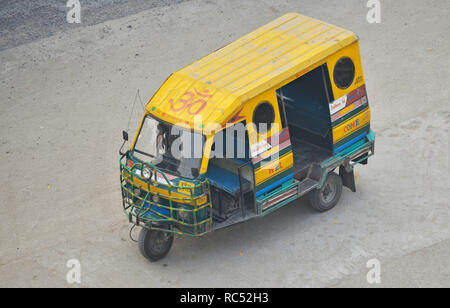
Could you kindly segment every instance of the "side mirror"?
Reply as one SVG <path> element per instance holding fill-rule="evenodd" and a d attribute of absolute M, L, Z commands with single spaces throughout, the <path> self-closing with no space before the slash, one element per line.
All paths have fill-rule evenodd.
<path fill-rule="evenodd" d="M 128 133 L 125 131 L 122 132 L 123 136 L 123 140 L 124 140 L 122 145 L 119 151 L 120 156 L 121 155 L 124 155 L 128 152 L 124 153 L 123 154 L 122 150 L 125 144 L 128 140 Z"/>

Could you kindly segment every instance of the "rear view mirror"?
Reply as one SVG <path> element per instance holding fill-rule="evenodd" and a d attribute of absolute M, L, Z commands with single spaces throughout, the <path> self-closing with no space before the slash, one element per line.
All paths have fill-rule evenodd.
<path fill-rule="evenodd" d="M 125 144 L 128 140 L 128 133 L 126 131 L 122 131 L 123 139 L 124 140 L 122 145 L 119 151 L 120 156 L 121 155 L 124 155 L 128 152 L 124 153 L 122 151 L 122 150 Z"/>

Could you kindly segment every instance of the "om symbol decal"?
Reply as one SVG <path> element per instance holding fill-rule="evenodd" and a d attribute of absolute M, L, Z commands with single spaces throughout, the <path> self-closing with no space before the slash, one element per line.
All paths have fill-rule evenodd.
<path fill-rule="evenodd" d="M 195 93 L 191 92 L 185 92 L 175 103 L 172 97 L 169 101 L 171 106 L 171 110 L 175 112 L 180 112 L 186 109 L 190 115 L 196 115 L 202 111 L 206 107 L 207 103 L 206 99 L 210 98 L 214 95 L 208 94 L 210 90 L 206 89 L 201 92 L 199 92 L 194 88 Z"/>

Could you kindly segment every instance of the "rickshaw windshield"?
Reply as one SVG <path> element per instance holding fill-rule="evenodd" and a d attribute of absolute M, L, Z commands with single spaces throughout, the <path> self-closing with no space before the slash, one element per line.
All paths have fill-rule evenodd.
<path fill-rule="evenodd" d="M 192 132 L 174 125 L 158 120 L 148 115 L 145 118 L 135 144 L 132 155 L 141 161 L 151 163 L 161 170 L 182 177 L 193 179 L 198 178 L 206 137 L 199 133 Z"/>

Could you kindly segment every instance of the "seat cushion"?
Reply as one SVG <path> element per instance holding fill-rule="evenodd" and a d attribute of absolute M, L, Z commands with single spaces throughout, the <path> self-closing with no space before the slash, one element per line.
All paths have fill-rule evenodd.
<path fill-rule="evenodd" d="M 237 196 L 240 192 L 239 177 L 235 174 L 228 170 L 219 167 L 215 165 L 209 165 L 207 170 L 206 177 L 209 181 L 211 185 L 223 190 L 233 195 Z M 244 192 L 248 191 L 250 188 L 250 182 L 243 178 L 242 177 Z"/>

